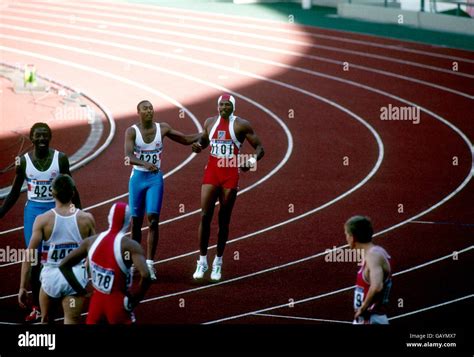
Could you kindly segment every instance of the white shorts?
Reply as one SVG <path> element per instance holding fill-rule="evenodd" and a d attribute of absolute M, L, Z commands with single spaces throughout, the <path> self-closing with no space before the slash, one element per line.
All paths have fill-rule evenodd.
<path fill-rule="evenodd" d="M 77 293 L 70 285 L 67 281 L 64 276 L 61 272 L 58 267 L 50 266 L 44 266 L 41 272 L 41 282 L 42 288 L 49 297 L 56 298 L 60 298 L 66 296 L 76 295 Z M 85 268 L 82 264 L 78 264 L 72 268 L 74 274 L 82 287 L 86 286 L 88 281 Z"/>

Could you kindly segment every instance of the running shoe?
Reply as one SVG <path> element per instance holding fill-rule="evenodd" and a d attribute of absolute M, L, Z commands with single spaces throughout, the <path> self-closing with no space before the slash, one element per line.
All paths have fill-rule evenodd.
<path fill-rule="evenodd" d="M 208 265 L 202 262 L 198 261 L 197 260 L 197 264 L 195 273 L 193 274 L 193 278 L 196 280 L 201 279 L 204 277 L 204 273 L 208 270 Z"/>

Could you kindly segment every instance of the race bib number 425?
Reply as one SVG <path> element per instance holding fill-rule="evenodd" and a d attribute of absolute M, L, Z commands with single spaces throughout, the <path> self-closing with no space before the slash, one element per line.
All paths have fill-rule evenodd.
<path fill-rule="evenodd" d="M 94 288 L 105 294 L 110 294 L 112 289 L 114 278 L 114 270 L 104 268 L 90 261 L 91 278 Z"/>
<path fill-rule="evenodd" d="M 49 200 L 53 198 L 52 193 L 52 187 L 50 183 L 49 182 L 45 183 L 36 182 L 31 185 L 31 186 L 30 190 L 34 199 L 45 200 Z"/>

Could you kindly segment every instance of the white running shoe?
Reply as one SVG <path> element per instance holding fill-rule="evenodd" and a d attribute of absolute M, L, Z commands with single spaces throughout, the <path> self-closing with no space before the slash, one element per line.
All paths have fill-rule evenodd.
<path fill-rule="evenodd" d="M 201 279 L 204 277 L 204 273 L 208 270 L 208 265 L 202 262 L 198 261 L 197 262 L 196 271 L 194 272 L 193 277 L 196 280 Z"/>
<path fill-rule="evenodd" d="M 211 276 L 211 280 L 214 281 L 218 281 L 221 279 L 222 267 L 222 263 L 220 264 L 213 264 L 212 269 Z"/>
<path fill-rule="evenodd" d="M 153 265 L 153 260 L 146 260 L 147 265 L 150 273 L 150 277 L 152 281 L 157 279 L 156 276 L 156 271 Z"/>

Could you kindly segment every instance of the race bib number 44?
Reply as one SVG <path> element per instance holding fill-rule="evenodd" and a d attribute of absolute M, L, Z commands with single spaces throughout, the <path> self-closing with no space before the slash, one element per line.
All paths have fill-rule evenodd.
<path fill-rule="evenodd" d="M 71 252 L 76 248 L 78 247 L 78 244 L 74 243 L 70 243 L 72 244 L 63 244 L 51 245 L 48 251 L 48 255 L 47 262 L 50 264 L 59 265 L 64 258 Z"/>
<path fill-rule="evenodd" d="M 90 261 L 91 277 L 92 283 L 94 287 L 101 292 L 105 294 L 110 294 L 112 289 L 114 278 L 114 270 L 104 268 Z"/>

